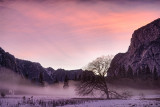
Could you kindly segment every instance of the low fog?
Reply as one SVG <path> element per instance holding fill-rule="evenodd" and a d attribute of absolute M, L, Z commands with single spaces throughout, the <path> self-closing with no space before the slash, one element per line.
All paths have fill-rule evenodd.
<path fill-rule="evenodd" d="M 48 84 L 43 85 L 45 86 L 41 86 L 37 84 L 31 82 L 31 81 L 24 78 L 12 71 L 4 68 L 0 68 L 0 92 L 5 90 L 6 94 L 13 94 L 12 91 L 14 91 L 14 94 L 17 95 L 28 95 L 45 96 L 51 96 L 55 98 L 68 98 L 83 97 L 81 96 L 76 95 L 75 89 L 78 82 L 73 81 L 69 81 L 69 87 L 67 88 L 63 88 L 64 83 L 63 82 L 55 84 L 50 85 Z M 127 87 L 126 86 L 116 85 L 109 84 L 109 89 L 112 90 L 113 90 L 119 93 L 122 93 L 126 91 L 130 93 L 133 96 L 139 96 L 143 94 L 144 95 L 156 95 L 160 94 L 160 91 L 157 89 L 139 89 Z M 91 97 L 100 97 L 99 95 L 95 95 Z M 86 97 L 90 97 L 92 96 L 88 96 Z"/>
<path fill-rule="evenodd" d="M 71 81 L 69 83 L 69 87 L 64 89 L 63 86 L 63 82 L 61 83 L 59 83 L 52 85 L 45 84 L 45 86 L 40 86 L 37 84 L 35 84 L 28 80 L 24 78 L 12 71 L 4 68 L 0 68 L 0 89 L 3 90 L 7 90 L 8 92 L 13 90 L 16 92 L 13 94 L 23 94 L 40 95 L 44 95 L 58 97 L 76 97 L 75 90 L 74 92 L 75 86 L 75 82 Z"/>

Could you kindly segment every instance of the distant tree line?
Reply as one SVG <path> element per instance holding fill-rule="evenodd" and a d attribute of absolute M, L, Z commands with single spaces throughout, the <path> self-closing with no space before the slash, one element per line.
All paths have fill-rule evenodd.
<path fill-rule="evenodd" d="M 156 68 L 155 66 L 153 71 L 151 71 L 148 65 L 144 67 L 138 69 L 138 71 L 133 71 L 132 67 L 130 66 L 128 66 L 128 70 L 125 69 L 124 65 L 122 66 L 120 66 L 119 70 L 116 76 L 119 78 L 129 78 L 134 79 L 139 78 L 145 80 L 149 79 L 158 80 L 159 76 L 158 78 L 158 73 Z"/>

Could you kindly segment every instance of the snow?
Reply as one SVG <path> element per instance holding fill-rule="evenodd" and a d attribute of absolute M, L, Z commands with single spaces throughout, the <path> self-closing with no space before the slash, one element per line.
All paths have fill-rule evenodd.
<path fill-rule="evenodd" d="M 61 96 L 61 97 L 48 96 L 44 96 L 20 95 L 8 95 L 4 98 L 0 98 L 0 107 L 42 107 L 44 106 L 49 107 L 53 107 L 53 105 L 60 107 L 62 106 L 65 107 L 160 107 L 160 99 L 159 101 L 146 99 L 147 100 L 141 99 L 140 100 L 140 96 L 135 96 L 130 99 L 123 100 L 121 99 L 103 100 L 99 100 L 93 99 L 93 100 L 75 99 L 71 99 L 69 96 L 68 99 L 66 95 L 66 97 Z M 160 95 L 147 95 L 149 96 L 145 96 L 145 98 L 160 98 Z"/>
<path fill-rule="evenodd" d="M 104 100 L 102 101 L 89 102 L 83 103 L 85 104 L 81 104 L 74 106 L 76 105 L 66 105 L 63 107 L 146 107 L 144 106 L 149 107 L 147 106 L 152 107 L 160 107 L 160 101 L 148 100 Z"/>

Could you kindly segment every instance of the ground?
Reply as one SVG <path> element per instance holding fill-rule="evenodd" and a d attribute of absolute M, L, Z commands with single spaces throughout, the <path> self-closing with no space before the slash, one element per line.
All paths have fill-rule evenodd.
<path fill-rule="evenodd" d="M 33 95 L 35 96 L 29 95 L 9 95 L 4 98 L 0 98 L 0 107 L 55 107 L 59 106 L 70 107 L 160 107 L 160 95 L 149 95 L 142 98 L 142 96 L 133 96 L 132 98 L 123 100 L 121 99 L 114 99 L 108 100 L 92 98 L 70 98 L 64 97 L 63 99 L 61 95 L 61 97 L 45 96 L 41 96 Z"/>

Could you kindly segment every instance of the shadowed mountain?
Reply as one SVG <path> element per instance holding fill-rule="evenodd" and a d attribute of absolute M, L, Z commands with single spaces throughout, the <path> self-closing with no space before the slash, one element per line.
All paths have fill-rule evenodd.
<path fill-rule="evenodd" d="M 127 52 L 125 53 L 118 53 L 113 59 L 110 67 L 107 74 L 112 77 L 122 77 L 120 78 L 127 77 L 131 78 L 134 77 L 139 77 L 144 79 L 151 78 L 158 79 L 156 78 L 160 77 L 160 19 L 158 19 L 154 21 L 134 31 L 134 32 L 131 39 L 131 43 Z"/>
<path fill-rule="evenodd" d="M 6 52 L 0 47 L 0 67 L 4 67 L 13 71 L 20 75 L 24 78 L 26 78 L 32 81 L 37 82 L 43 81 L 44 82 L 50 83 L 50 84 L 61 81 L 64 81 L 66 75 L 69 80 L 76 80 L 80 75 L 82 71 L 81 69 L 75 70 L 67 70 L 61 69 L 55 70 L 52 68 L 51 67 L 47 68 L 42 67 L 40 63 L 33 62 L 25 60 L 23 60 L 16 58 L 12 55 L 10 53 Z"/>

